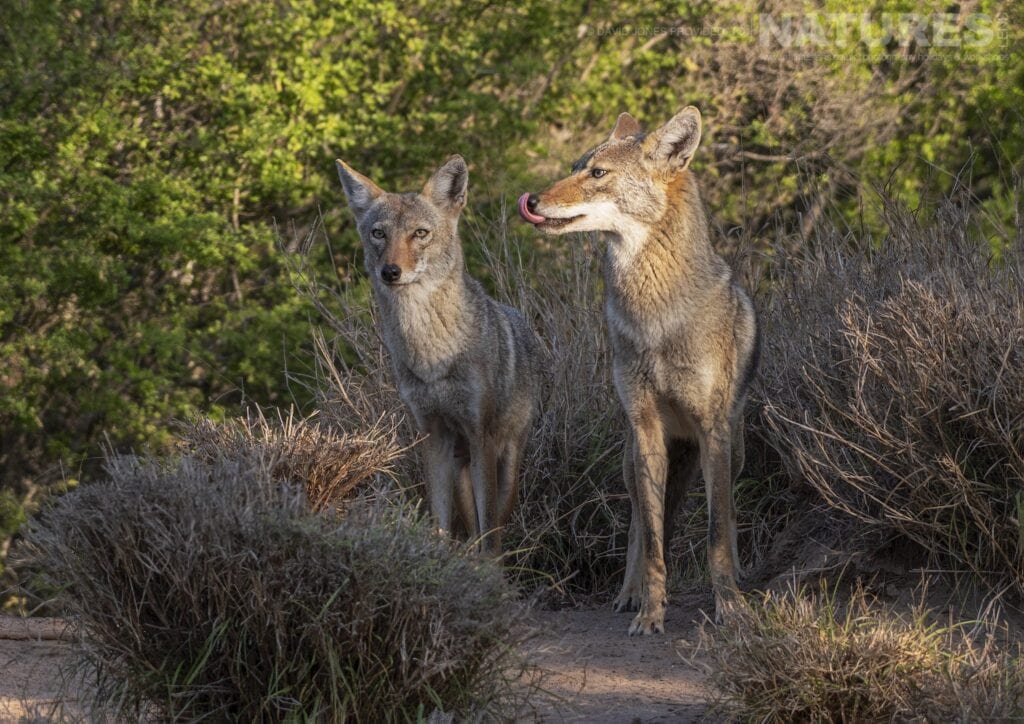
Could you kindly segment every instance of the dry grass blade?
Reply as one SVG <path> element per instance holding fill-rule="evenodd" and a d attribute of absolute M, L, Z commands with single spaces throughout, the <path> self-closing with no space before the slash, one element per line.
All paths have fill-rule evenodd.
<path fill-rule="evenodd" d="M 946 721 L 1008 720 L 1024 716 L 1024 661 L 1019 650 L 1013 656 L 995 644 L 995 625 L 979 626 L 972 636 L 961 627 L 939 626 L 924 609 L 905 617 L 878 609 L 863 590 L 857 588 L 850 600 L 841 606 L 835 594 L 823 587 L 817 595 L 795 587 L 782 594 L 768 594 L 737 614 L 726 626 L 703 629 L 702 646 L 708 653 L 707 669 L 722 693 L 725 709 L 748 721 L 885 722 L 905 720 Z"/>
<path fill-rule="evenodd" d="M 270 421 L 260 409 L 251 409 L 247 417 L 231 419 L 223 423 L 201 420 L 186 426 L 182 436 L 185 447 L 190 453 L 212 462 L 220 458 L 260 461 L 274 480 L 289 481 L 302 485 L 313 511 L 341 509 L 360 487 L 394 476 L 396 463 L 407 451 L 398 440 L 398 431 L 393 421 L 381 417 L 371 426 L 356 433 L 342 432 L 319 421 L 316 417 L 300 418 L 291 413 Z"/>

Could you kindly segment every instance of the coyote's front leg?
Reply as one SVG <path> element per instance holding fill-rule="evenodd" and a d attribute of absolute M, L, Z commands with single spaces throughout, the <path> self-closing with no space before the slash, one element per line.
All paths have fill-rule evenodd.
<path fill-rule="evenodd" d="M 453 504 L 453 495 L 457 471 L 454 457 L 455 439 L 453 433 L 440 421 L 431 421 L 426 426 L 427 436 L 423 443 L 428 502 L 431 513 L 440 529 L 450 535 L 452 530 Z"/>
<path fill-rule="evenodd" d="M 504 449 L 498 460 L 498 473 L 497 478 L 498 486 L 497 525 L 503 530 L 511 516 L 518 499 L 519 473 L 527 436 L 529 430 L 524 430 L 520 434 L 509 437 L 504 443 Z"/>
<path fill-rule="evenodd" d="M 639 533 L 641 526 L 639 518 L 639 510 L 635 487 L 636 483 L 634 449 L 632 430 L 627 430 L 623 453 L 623 480 L 631 503 L 631 519 L 628 536 L 627 559 L 623 584 L 620 593 L 612 605 L 616 612 L 639 610 L 642 597 L 643 575 L 643 544 Z"/>
<path fill-rule="evenodd" d="M 635 496 L 638 511 L 639 535 L 642 553 L 641 565 L 643 576 L 640 610 L 629 627 L 629 635 L 663 633 L 666 604 L 666 568 L 663 553 L 664 511 L 664 496 L 668 465 L 663 425 L 655 405 L 651 404 L 647 409 L 642 410 L 633 423 L 634 445 Z"/>
<path fill-rule="evenodd" d="M 497 453 L 495 442 L 491 434 L 482 431 L 472 437 L 470 447 L 472 486 L 476 504 L 478 527 L 481 536 L 480 547 L 482 552 L 498 555 L 501 551 L 501 533 L 498 523 L 498 486 Z"/>

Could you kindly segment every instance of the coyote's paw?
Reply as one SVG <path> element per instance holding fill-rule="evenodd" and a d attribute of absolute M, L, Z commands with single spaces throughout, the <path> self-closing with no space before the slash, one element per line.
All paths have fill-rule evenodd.
<path fill-rule="evenodd" d="M 630 636 L 660 634 L 664 634 L 664 618 L 665 612 L 664 607 L 660 607 L 654 611 L 646 611 L 642 609 L 633 620 L 629 628 L 628 632 Z"/>
<path fill-rule="evenodd" d="M 624 586 L 623 589 L 613 602 L 613 610 L 617 613 L 638 611 L 641 606 L 641 593 L 638 587 Z"/>
<path fill-rule="evenodd" d="M 734 588 L 727 588 L 715 592 L 715 624 L 720 625 L 729 621 L 737 616 L 747 605 L 739 591 Z"/>

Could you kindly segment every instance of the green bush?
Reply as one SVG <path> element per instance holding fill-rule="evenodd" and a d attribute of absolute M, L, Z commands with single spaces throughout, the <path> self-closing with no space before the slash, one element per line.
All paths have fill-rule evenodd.
<path fill-rule="evenodd" d="M 279 721 L 413 721 L 439 711 L 464 715 L 471 712 L 508 713 L 519 669 L 513 648 L 524 634 L 520 608 L 496 565 L 469 555 L 413 515 L 381 509 L 336 519 L 310 513 L 298 487 L 277 481 L 263 458 L 228 449 L 233 460 L 185 458 L 171 463 L 125 458 L 110 461 L 107 482 L 91 484 L 60 498 L 31 524 L 23 551 L 52 584 L 61 587 L 70 620 L 85 636 L 82 675 L 89 677 L 92 714 L 120 719 Z"/>
<path fill-rule="evenodd" d="M 302 239 L 321 213 L 331 242 L 312 249 L 313 265 L 344 282 L 352 299 L 365 302 L 357 241 L 335 177 L 333 158 L 343 156 L 389 188 L 408 187 L 449 152 L 462 152 L 474 166 L 469 220 L 507 217 L 501 201 L 556 177 L 627 108 L 648 124 L 660 123 L 686 102 L 700 105 L 706 118 L 704 143 L 694 162 L 727 246 L 738 236 L 760 244 L 794 230 L 803 245 L 817 226 L 839 219 L 868 244 L 886 225 L 870 203 L 870 185 L 888 181 L 892 190 L 922 209 L 966 176 L 989 224 L 984 236 L 998 254 L 1009 242 L 994 230 L 1018 212 L 1014 184 L 1024 152 L 1024 64 L 1022 7 L 983 0 L 969 9 L 992 16 L 999 32 L 991 46 L 966 48 L 871 43 L 855 34 L 849 47 L 785 49 L 759 42 L 760 16 L 807 18 L 804 4 L 793 0 L 681 4 L 664 0 L 497 4 L 474 0 L 416 2 L 221 0 L 23 0 L 0 13 L 0 317 L 0 485 L 19 499 L 65 474 L 86 481 L 96 473 L 103 443 L 120 451 L 170 445 L 169 420 L 204 414 L 219 420 L 245 402 L 309 409 L 315 394 L 294 380 L 313 375 L 309 301 L 295 294 L 277 238 Z M 886 13 L 906 11 L 905 2 L 880 0 L 869 7 L 868 35 L 879 32 Z M 549 243 L 522 235 L 518 240 L 553 264 L 572 263 Z M 600 564 L 610 540 L 601 536 L 586 543 L 583 562 Z M 618 518 L 614 501 L 592 511 L 604 522 Z M 596 500 L 605 494 L 583 485 L 574 499 Z M 591 457 L 587 451 L 569 450 L 568 469 Z M 828 0 L 819 12 L 847 12 L 849 5 Z M 476 272 L 484 255 L 475 243 L 467 251 Z M 917 11 L 946 11 L 946 5 L 933 3 Z"/>
<path fill-rule="evenodd" d="M 968 165 L 978 197 L 994 217 L 1012 218 L 1014 164 L 1024 153 L 1020 116 L 1024 58 L 1014 43 L 1024 23 L 990 1 L 972 8 L 997 20 L 1002 37 L 978 50 L 885 54 L 857 38 L 849 58 L 808 63 L 797 53 L 759 43 L 757 25 L 761 12 L 780 17 L 803 6 L 785 1 L 766 7 L 744 1 L 681 7 L 670 2 L 526 3 L 505 7 L 479 1 L 392 3 L 128 2 L 121 0 L 30 0 L 10 6 L 1 19 L 0 76 L 0 276 L 0 428 L 0 477 L 9 488 L 19 475 L 37 476 L 59 457 L 71 468 L 92 461 L 105 434 L 116 447 L 169 442 L 165 421 L 208 407 L 231 407 L 243 396 L 260 403 L 309 402 L 288 386 L 282 367 L 303 372 L 308 307 L 293 294 L 274 244 L 273 223 L 302 235 L 323 207 L 334 249 L 317 248 L 317 264 L 345 276 L 357 262 L 357 247 L 333 172 L 333 157 L 341 155 L 389 186 L 418 181 L 442 154 L 459 150 L 474 163 L 474 205 L 495 215 L 494 202 L 553 175 L 628 108 L 648 123 L 658 123 L 686 102 L 698 103 L 708 120 L 703 151 L 696 160 L 718 219 L 761 239 L 776 216 L 807 230 L 830 210 L 865 224 L 860 181 L 886 178 L 911 202 L 950 187 L 952 176 Z M 903 5 L 880 1 L 871 10 L 874 24 Z M 846 11 L 842 3 L 825 3 L 821 12 Z"/>

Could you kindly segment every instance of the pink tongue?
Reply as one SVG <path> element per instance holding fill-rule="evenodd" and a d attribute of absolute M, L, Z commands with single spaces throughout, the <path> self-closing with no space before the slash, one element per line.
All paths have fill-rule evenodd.
<path fill-rule="evenodd" d="M 535 224 L 545 221 L 545 217 L 532 213 L 527 206 L 528 199 L 530 194 L 527 192 L 520 197 L 518 203 L 518 209 L 521 216 L 527 222 Z"/>

